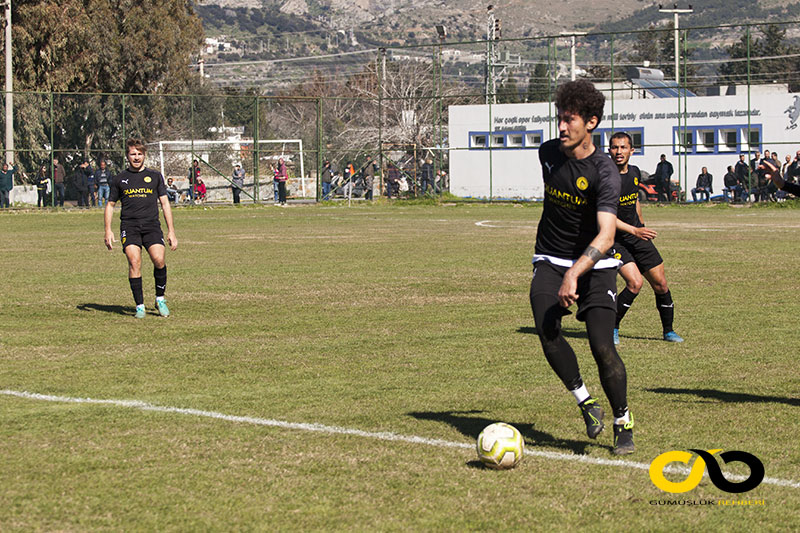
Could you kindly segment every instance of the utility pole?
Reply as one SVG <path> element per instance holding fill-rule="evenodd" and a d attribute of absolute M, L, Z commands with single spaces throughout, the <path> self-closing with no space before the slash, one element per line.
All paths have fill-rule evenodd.
<path fill-rule="evenodd" d="M 571 37 L 571 52 L 570 56 L 571 60 L 571 68 L 570 73 L 571 81 L 576 81 L 576 37 L 586 35 L 586 32 L 561 32 L 561 35 Z"/>
<path fill-rule="evenodd" d="M 487 9 L 487 25 L 486 44 L 485 67 L 485 104 L 496 103 L 495 84 L 495 80 L 493 72 L 493 65 L 495 61 L 494 52 L 494 48 L 496 21 L 493 9 L 493 5 L 489 5 Z"/>
<path fill-rule="evenodd" d="M 5 10 L 5 114 L 5 142 L 6 148 L 5 161 L 11 165 L 14 163 L 14 157 L 15 153 L 14 149 L 13 126 L 13 91 L 12 46 L 11 0 L 7 0 L 4 4 Z"/>
<path fill-rule="evenodd" d="M 659 13 L 670 13 L 674 15 L 674 50 L 675 72 L 675 78 L 676 84 L 680 85 L 679 62 L 679 14 L 688 14 L 693 13 L 692 5 L 691 4 L 686 8 L 678 8 L 676 3 L 672 9 L 664 8 L 659 3 Z"/>

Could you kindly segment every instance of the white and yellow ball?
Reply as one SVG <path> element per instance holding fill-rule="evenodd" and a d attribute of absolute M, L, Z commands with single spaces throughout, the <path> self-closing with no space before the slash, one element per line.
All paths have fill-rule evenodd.
<path fill-rule="evenodd" d="M 508 424 L 500 422 L 487 426 L 479 435 L 477 441 L 477 451 L 480 461 L 489 468 L 502 470 L 514 468 L 522 459 L 524 451 L 524 442 L 521 434 L 516 428 Z"/>

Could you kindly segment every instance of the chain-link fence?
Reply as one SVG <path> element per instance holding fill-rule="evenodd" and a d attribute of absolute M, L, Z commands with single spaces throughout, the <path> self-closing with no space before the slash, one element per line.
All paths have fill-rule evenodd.
<path fill-rule="evenodd" d="M 244 201 L 272 201 L 274 172 L 281 158 L 287 164 L 289 197 L 320 200 L 329 181 L 329 198 L 363 198 L 371 195 L 412 196 L 450 191 L 456 195 L 486 198 L 540 198 L 543 192 L 537 179 L 538 145 L 558 135 L 553 100 L 557 85 L 575 76 L 591 80 L 607 97 L 605 114 L 593 140 L 604 151 L 613 132 L 626 131 L 633 135 L 636 151 L 631 162 L 652 173 L 662 152 L 671 163 L 678 196 L 685 199 L 702 167 L 714 175 L 716 191 L 721 190 L 723 174 L 743 156 L 748 164 L 767 149 L 776 152 L 787 171 L 800 147 L 796 126 L 800 111 L 800 48 L 794 44 L 796 20 L 766 25 L 734 25 L 675 29 L 667 26 L 623 33 L 576 34 L 462 42 L 440 40 L 435 43 L 285 60 L 206 64 L 208 95 L 127 95 L 14 92 L 14 158 L 19 167 L 18 178 L 33 184 L 40 173 L 53 179 L 53 158 L 59 159 L 67 173 L 67 199 L 77 197 L 75 176 L 84 160 L 94 168 L 104 159 L 114 173 L 123 168 L 126 138 L 140 137 L 148 143 L 148 166 L 157 168 L 186 194 L 193 160 L 197 160 L 208 201 L 230 201 L 233 170 L 238 163 L 245 172 Z M 750 191 L 765 186 L 749 168 L 742 184 Z M 331 175 L 321 173 L 325 161 L 331 161 Z"/>

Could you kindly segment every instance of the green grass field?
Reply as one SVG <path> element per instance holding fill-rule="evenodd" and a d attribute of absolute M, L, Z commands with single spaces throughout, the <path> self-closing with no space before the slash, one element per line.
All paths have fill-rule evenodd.
<path fill-rule="evenodd" d="M 122 252 L 104 250 L 101 211 L 0 213 L 2 292 L 0 351 L 0 503 L 0 530 L 337 530 L 796 531 L 800 526 L 800 425 L 800 376 L 797 371 L 800 210 L 775 208 L 645 207 L 646 222 L 656 229 L 676 305 L 676 329 L 687 341 L 679 345 L 662 342 L 652 290 L 646 286 L 622 325 L 620 352 L 628 368 L 629 402 L 636 419 L 637 453 L 611 465 L 611 430 L 589 442 L 575 404 L 544 360 L 528 305 L 532 250 L 540 205 L 404 205 L 342 206 L 186 208 L 175 213 L 180 248 L 168 254 L 170 319 L 154 315 L 151 265 L 143 269 L 148 318 L 135 321 Z M 768 477 L 790 485 L 764 483 L 743 495 L 725 493 L 705 478 L 694 491 L 674 495 L 658 490 L 641 467 L 663 452 L 690 448 L 744 450 L 762 459 Z M 511 422 L 523 432 L 528 450 L 556 455 L 530 455 L 513 471 L 495 472 L 476 465 L 475 450 L 380 438 L 382 432 L 472 446 L 479 431 L 493 420 Z M 365 431 L 370 435 L 288 428 L 108 404 L 90 404 L 12 396 L 6 391 L 109 400 L 136 400 L 154 405 Z M 577 352 L 588 387 L 608 410 L 582 325 L 571 316 L 564 321 L 567 336 Z M 757 506 L 657 505 L 658 500 L 764 500 Z M 727 472 L 748 474 L 736 463 L 722 467 Z"/>

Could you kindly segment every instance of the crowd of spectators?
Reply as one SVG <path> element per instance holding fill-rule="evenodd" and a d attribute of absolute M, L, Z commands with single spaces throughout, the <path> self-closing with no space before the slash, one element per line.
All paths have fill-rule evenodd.
<path fill-rule="evenodd" d="M 780 190 L 766 177 L 768 173 L 764 164 L 766 160 L 779 169 L 787 182 L 797 182 L 800 178 L 800 149 L 794 156 L 786 155 L 782 162 L 777 153 L 765 149 L 763 155 L 758 151 L 754 153 L 754 157 L 748 160 L 746 154 L 740 154 L 735 164 L 728 166 L 722 180 L 721 194 L 714 195 L 714 177 L 705 165 L 697 176 L 694 186 L 689 190 L 693 202 L 708 202 L 712 201 L 743 202 L 782 201 L 790 195 Z M 667 201 L 672 198 L 667 192 L 670 186 L 674 168 L 662 153 L 661 160 L 653 174 L 658 201 Z"/>

